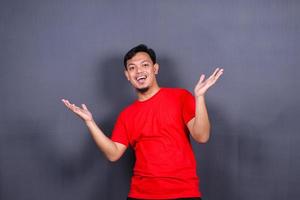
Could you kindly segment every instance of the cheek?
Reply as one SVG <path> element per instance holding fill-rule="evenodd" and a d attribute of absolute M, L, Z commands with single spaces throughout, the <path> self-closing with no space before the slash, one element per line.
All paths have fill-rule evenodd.
<path fill-rule="evenodd" d="M 156 75 L 156 71 L 157 70 L 153 69 L 150 74 L 151 74 L 152 77 Z"/>
<path fill-rule="evenodd" d="M 127 77 L 127 79 L 132 80 L 134 79 L 134 75 L 131 73 L 129 73 Z"/>

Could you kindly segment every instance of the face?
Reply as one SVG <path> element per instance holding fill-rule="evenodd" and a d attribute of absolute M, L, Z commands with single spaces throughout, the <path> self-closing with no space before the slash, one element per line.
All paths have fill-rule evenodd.
<path fill-rule="evenodd" d="M 135 88 L 140 92 L 145 92 L 149 89 L 154 86 L 157 86 L 156 77 L 155 75 L 158 73 L 159 65 L 157 64 L 153 64 L 153 63 L 150 57 L 147 53 L 143 52 L 140 52 L 127 61 L 127 70 L 125 70 L 125 74 L 127 78 L 133 86 Z"/>

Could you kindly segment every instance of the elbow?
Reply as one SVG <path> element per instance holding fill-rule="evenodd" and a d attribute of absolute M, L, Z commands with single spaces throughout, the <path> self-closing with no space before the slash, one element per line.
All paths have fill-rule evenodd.
<path fill-rule="evenodd" d="M 114 162 L 118 161 L 118 159 L 114 159 L 108 158 L 109 161 L 113 163 Z"/>
<path fill-rule="evenodd" d="M 193 128 L 191 130 L 191 134 L 194 140 L 199 143 L 207 143 L 209 139 L 210 135 L 210 132 L 211 128 L 209 123 L 205 124 L 205 126 L 197 126 L 194 124 Z"/>
<path fill-rule="evenodd" d="M 209 140 L 210 136 L 210 132 L 208 130 L 207 132 L 203 132 L 195 134 L 192 134 L 192 136 L 196 142 L 201 143 L 207 143 Z"/>
<path fill-rule="evenodd" d="M 117 155 L 106 155 L 106 158 L 111 162 L 115 162 L 119 160 L 121 156 Z"/>
<path fill-rule="evenodd" d="M 205 137 L 200 137 L 194 138 L 198 143 L 202 143 L 203 144 L 208 142 L 209 140 L 209 136 Z"/>
<path fill-rule="evenodd" d="M 209 140 L 209 136 L 205 137 L 204 137 L 200 139 L 199 139 L 198 143 L 203 143 L 203 144 L 208 142 Z"/>
<path fill-rule="evenodd" d="M 115 162 L 119 160 L 121 156 L 121 154 L 114 152 L 116 153 L 104 153 L 104 154 L 108 161 L 113 162 Z"/>
<path fill-rule="evenodd" d="M 118 151 L 110 154 L 106 154 L 106 158 L 111 162 L 115 162 L 119 160 L 121 157 L 123 153 L 123 152 Z"/>
<path fill-rule="evenodd" d="M 105 155 L 107 159 L 111 162 L 115 162 L 119 160 L 123 154 L 126 149 L 126 146 L 123 145 L 119 146 L 115 144 L 113 147 L 115 147 L 109 150 L 111 151 L 108 151 L 104 152 Z"/>

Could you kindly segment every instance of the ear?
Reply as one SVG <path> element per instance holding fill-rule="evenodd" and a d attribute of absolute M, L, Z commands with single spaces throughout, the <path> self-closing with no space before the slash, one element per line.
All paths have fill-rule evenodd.
<path fill-rule="evenodd" d="M 129 77 L 128 71 L 126 70 L 124 70 L 124 73 L 128 81 L 130 80 Z"/>
<path fill-rule="evenodd" d="M 155 64 L 154 65 L 154 70 L 155 74 L 158 74 L 159 68 L 159 64 L 157 63 Z"/>

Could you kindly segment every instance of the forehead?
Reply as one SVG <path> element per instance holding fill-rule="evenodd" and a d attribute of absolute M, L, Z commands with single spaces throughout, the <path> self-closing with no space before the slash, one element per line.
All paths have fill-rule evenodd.
<path fill-rule="evenodd" d="M 151 62 L 151 58 L 150 57 L 147 53 L 143 52 L 139 52 L 135 54 L 131 59 L 127 60 L 127 64 L 135 63 L 144 62 L 142 61 L 147 61 Z"/>

